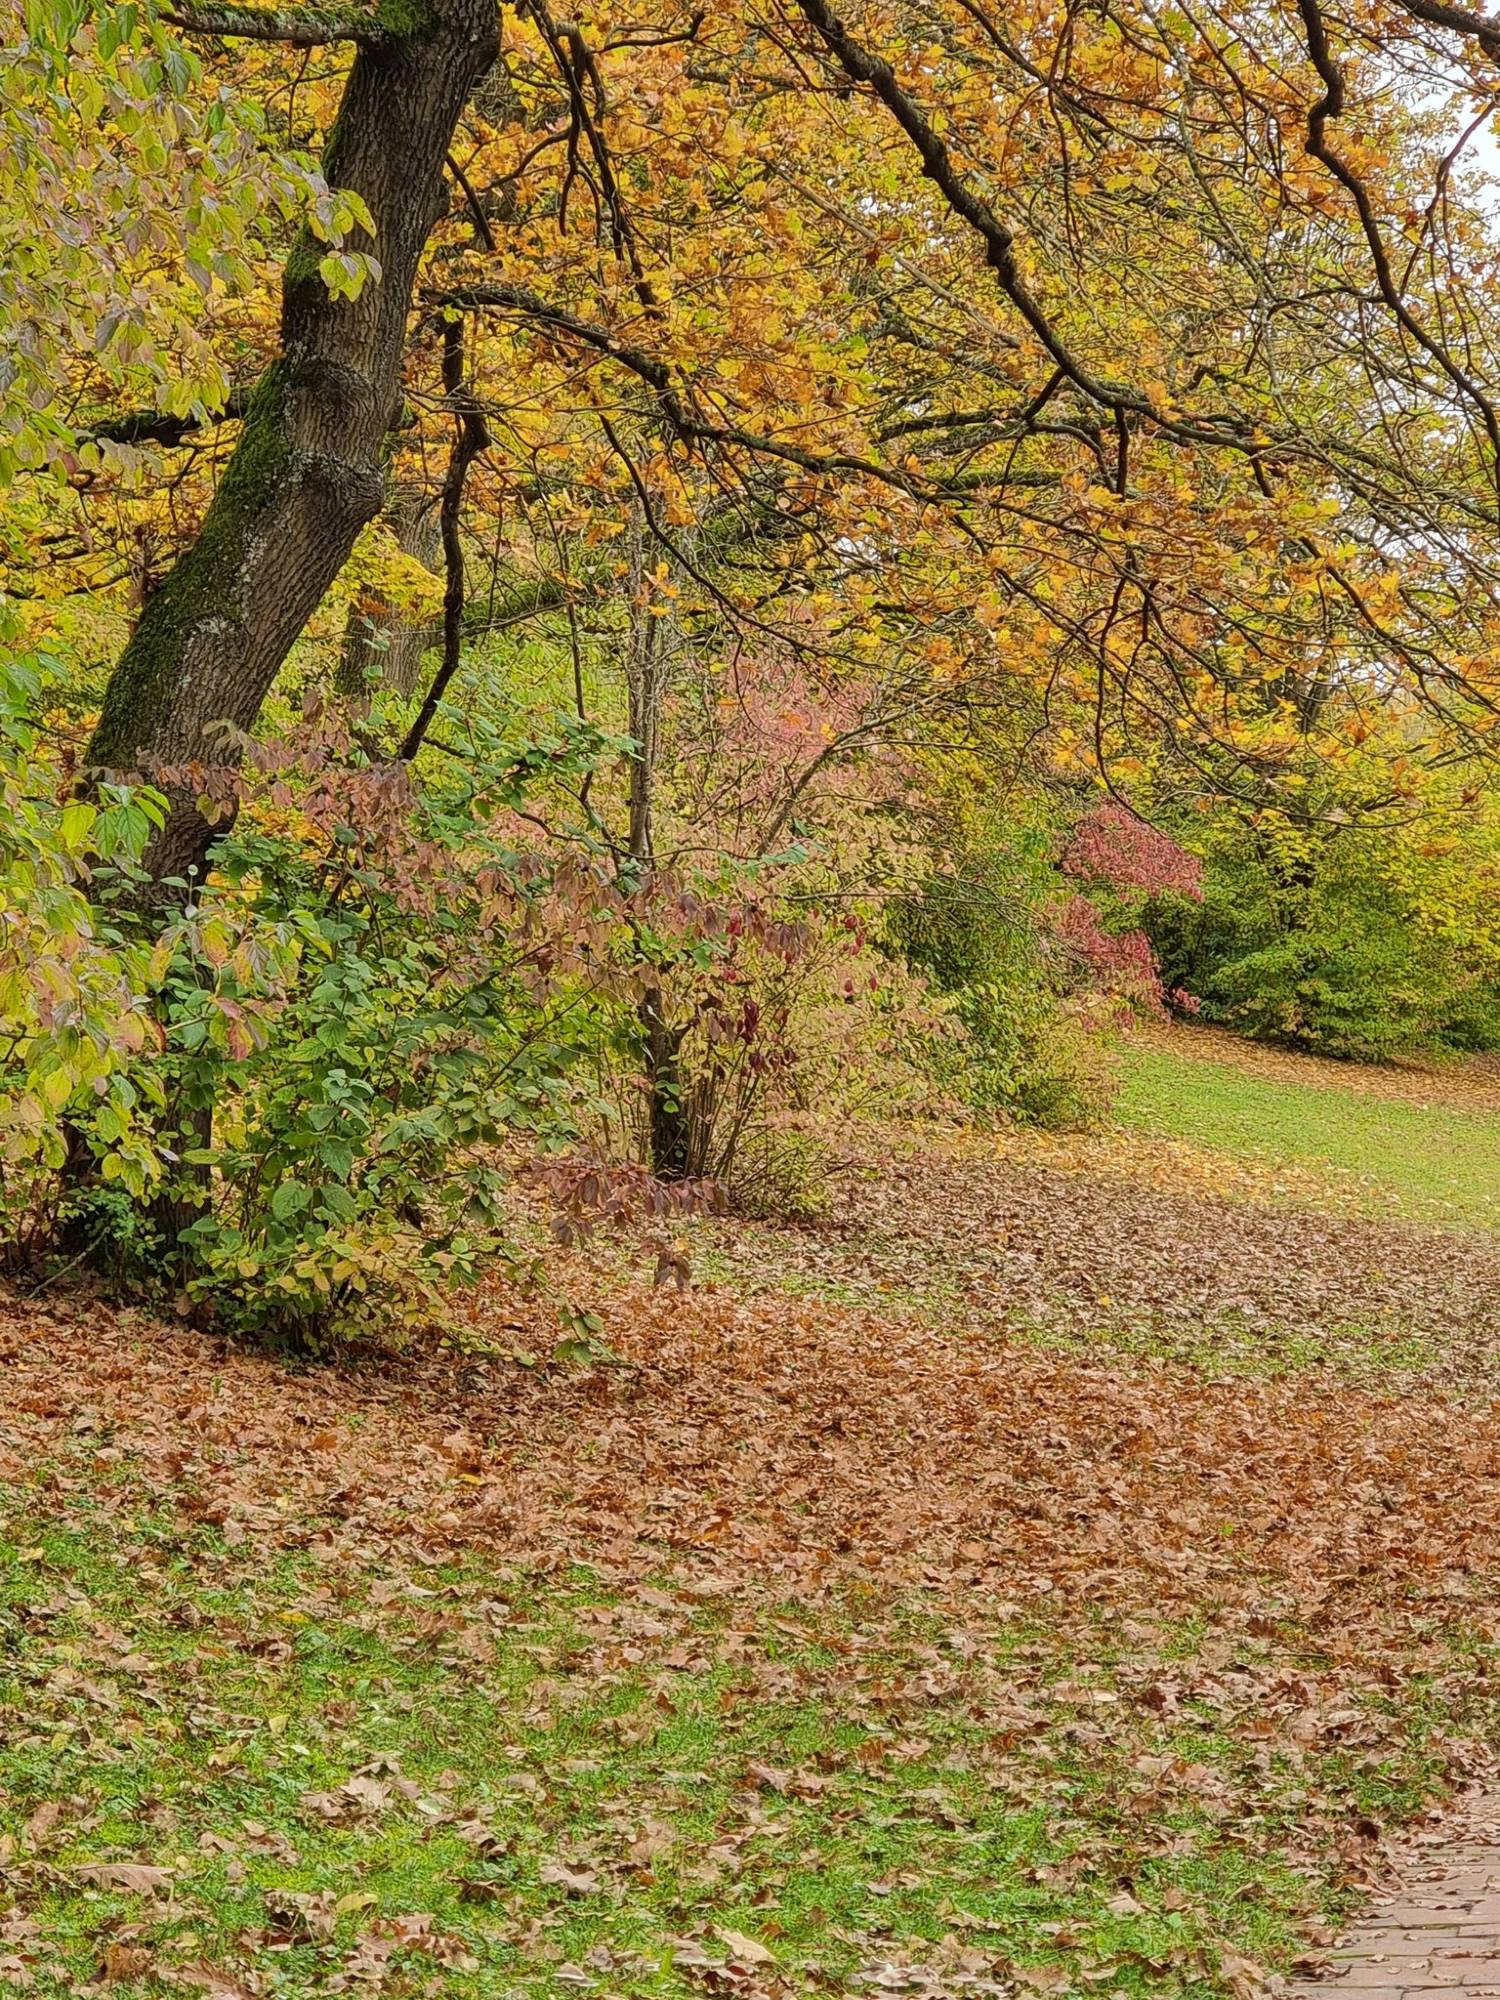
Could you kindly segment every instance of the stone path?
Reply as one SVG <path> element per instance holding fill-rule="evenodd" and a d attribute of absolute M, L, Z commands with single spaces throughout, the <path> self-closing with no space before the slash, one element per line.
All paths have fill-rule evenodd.
<path fill-rule="evenodd" d="M 1500 2000 L 1500 1796 L 1483 1795 L 1465 1802 L 1454 1819 L 1402 1852 L 1394 1885 L 1330 1957 L 1330 1967 L 1321 1979 L 1298 1983 L 1289 1990 L 1296 2000 L 1323 2000 L 1338 1994 L 1349 2000 L 1443 2000 Z"/>

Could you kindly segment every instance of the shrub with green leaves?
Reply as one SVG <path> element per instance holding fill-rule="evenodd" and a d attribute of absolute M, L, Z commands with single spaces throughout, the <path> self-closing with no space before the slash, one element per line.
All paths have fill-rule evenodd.
<path fill-rule="evenodd" d="M 944 1087 L 979 1111 L 1003 1113 L 1047 1128 L 1087 1123 L 1107 1107 L 1113 1084 L 1089 1010 L 1075 1002 L 1067 963 L 1058 949 L 1051 913 L 1058 888 L 1052 831 L 1037 818 L 986 826 L 957 852 L 946 869 L 931 873 L 916 894 L 893 905 L 887 920 L 887 939 L 946 999 L 960 1034 L 931 1039 L 930 1059 Z"/>
<path fill-rule="evenodd" d="M 294 935 L 294 969 L 256 1032 L 235 1036 L 266 991 L 220 975 L 206 981 L 201 934 L 195 951 L 183 936 L 169 983 L 165 1034 L 179 1102 L 190 1107 L 212 1096 L 214 1112 L 210 1142 L 184 1146 L 185 1193 L 196 1192 L 192 1171 L 207 1175 L 202 1211 L 182 1235 L 188 1292 L 234 1324 L 313 1336 L 360 1309 L 365 1319 L 438 1312 L 440 1280 L 472 1277 L 505 1238 L 499 1174 L 474 1152 L 537 1111 L 550 1084 L 545 1052 L 518 1046 L 518 1002 L 502 970 L 476 967 L 460 909 L 442 924 L 402 925 L 367 896 L 361 905 L 254 915 L 282 947 Z M 237 866 L 253 860 L 243 848 L 228 858 Z"/>
<path fill-rule="evenodd" d="M 517 1130 L 554 1144 L 576 1133 L 572 1013 L 607 944 L 616 892 L 579 854 L 534 851 L 520 809 L 539 773 L 576 777 L 613 744 L 567 721 L 545 740 L 477 742 L 473 759 L 417 789 L 406 766 L 371 763 L 337 719 L 315 717 L 285 742 L 255 747 L 240 821 L 216 848 L 210 882 L 150 936 L 155 1033 L 135 1051 L 125 1078 L 156 1107 L 154 1138 L 163 1172 L 124 1209 L 97 1176 L 71 1198 L 102 1247 L 175 1284 L 191 1303 L 221 1323 L 314 1344 L 343 1331 L 441 1316 L 445 1284 L 473 1277 L 511 1248 L 495 1148 Z M 101 1137 L 97 1112 L 80 1122 L 97 1151 Z"/>
<path fill-rule="evenodd" d="M 1202 824 L 1195 835 L 1205 860 L 1204 900 L 1198 905 L 1164 899 L 1152 905 L 1144 918 L 1167 980 L 1200 995 L 1206 1016 L 1254 1037 L 1287 1042 L 1339 1057 L 1380 1061 L 1413 1052 L 1500 1046 L 1500 935 L 1494 920 L 1494 896 L 1500 888 L 1500 843 L 1475 815 L 1468 816 L 1461 842 L 1440 811 L 1406 823 L 1305 825 L 1265 812 L 1250 820 L 1225 812 Z"/>
<path fill-rule="evenodd" d="M 112 924 L 99 895 L 113 881 L 128 880 L 163 809 L 153 791 L 105 784 L 92 799 L 77 796 L 37 723 L 49 662 L 0 662 L 0 1226 L 9 1258 L 27 1254 L 53 1228 L 63 1168 L 79 1118 L 86 1117 L 102 1181 L 139 1197 L 153 1184 L 161 1170 L 153 1124 L 158 1091 L 142 1060 L 156 1045 L 149 994 L 159 969 L 147 944 Z"/>

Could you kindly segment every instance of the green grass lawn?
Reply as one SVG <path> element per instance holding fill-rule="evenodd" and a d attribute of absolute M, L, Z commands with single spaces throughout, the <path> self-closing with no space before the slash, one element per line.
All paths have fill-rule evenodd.
<path fill-rule="evenodd" d="M 1332 1743 L 1314 1754 L 1226 1731 L 1222 1694 L 1159 1711 L 1128 1637 L 1101 1628 L 1087 1665 L 1055 1652 L 1044 1630 L 1003 1619 L 953 1637 L 913 1607 L 871 1637 L 855 1619 L 739 1607 L 647 1587 L 614 1593 L 585 1565 L 545 1580 L 485 1568 L 328 1567 L 294 1550 L 257 1555 L 161 1507 L 71 1505 L 66 1523 L 31 1512 L 36 1496 L 15 1496 L 0 1528 L 0 1883 L 0 1973 L 40 1995 L 76 1994 L 97 1977 L 136 1995 L 460 1995 L 858 1989 L 911 1964 L 979 1978 L 1015 1968 L 1037 1992 L 1222 1993 L 1239 1953 L 1285 1965 L 1317 1890 L 1286 1852 L 1313 1785 L 1348 1815 L 1410 1810 L 1433 1777 L 1429 1737 L 1443 1719 L 1414 1680 L 1379 1762 Z M 1164 1669 L 1191 1680 L 1200 1635 L 1183 1630 Z M 1273 1649 L 1247 1636 L 1243 1672 L 1265 1676 Z M 1230 1798 L 1254 1798 L 1254 1813 L 1225 1837 Z"/>
<path fill-rule="evenodd" d="M 1314 1926 L 1351 1907 L 1349 1845 L 1406 1819 L 1443 1788 L 1461 1735 L 1495 1739 L 1496 1633 L 1487 1622 L 1399 1602 L 1351 1632 L 1240 1557 L 1233 1590 L 1168 1610 L 1119 1598 L 1102 1555 L 1072 1597 L 1051 1585 L 1015 1604 L 989 1587 L 956 1597 L 946 1557 L 918 1588 L 860 1575 L 784 1597 L 779 1575 L 673 1566 L 613 1570 L 582 1536 L 573 1561 L 499 1564 L 480 1548 L 434 1560 L 421 1537 L 345 1527 L 343 1484 L 326 1504 L 282 1491 L 268 1467 L 249 1529 L 165 1451 L 193 1404 L 142 1434 L 88 1417 L 23 1459 L 0 1489 L 0 1986 L 55 2000 L 97 1987 L 130 2000 L 313 2000 L 344 1992 L 404 2000 L 597 2000 L 974 1991 L 1134 2000 L 1230 2000 L 1260 1966 L 1288 1971 Z M 1254 1078 L 1222 1063 L 1131 1054 L 1120 1117 L 1135 1130 L 1327 1171 L 1331 1187 L 1376 1212 L 1500 1228 L 1500 1118 Z M 1217 1323 L 1189 1330 L 1171 1356 L 1226 1377 L 1329 1362 L 1329 1345 L 1246 1324 L 1237 1343 Z M 1098 1504 L 1149 1478 L 1156 1434 L 1127 1397 Z M 783 1293 L 868 1305 L 888 1289 L 777 1267 L 758 1237 L 755 1271 Z M 1352 1376 L 1397 1374 L 1426 1357 L 1421 1329 L 1350 1337 Z M 960 1282 L 940 1267 L 895 1308 L 953 1316 Z M 1052 1518 L 1060 1548 L 1093 1531 L 1088 1510 Z M 1238 1547 L 1228 1512 L 1194 1530 Z M 1065 1398 L 1054 1405 L 1057 1451 L 1070 1453 Z M 727 1446 L 704 1491 L 735 1476 Z M 380 1482 L 377 1457 L 338 1476 Z M 1162 1338 L 1146 1327 L 1139 1344 L 1155 1366 Z M 1109 1336 L 1129 1368 L 1129 1331 Z"/>
<path fill-rule="evenodd" d="M 1246 1073 L 1231 1064 L 1196 1058 L 1186 1060 L 1162 1050 L 1135 1048 L 1124 1059 L 1116 1117 L 1128 1127 L 1224 1153 L 1328 1170 L 1356 1205 L 1371 1214 L 1500 1230 L 1500 1114 L 1459 1110 L 1438 1101 L 1427 1107 L 1320 1082 L 1296 1085 Z"/>

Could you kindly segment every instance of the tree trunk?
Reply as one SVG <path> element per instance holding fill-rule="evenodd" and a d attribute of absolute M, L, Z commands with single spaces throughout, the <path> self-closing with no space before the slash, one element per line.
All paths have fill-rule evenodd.
<path fill-rule="evenodd" d="M 371 677 L 401 696 L 414 693 L 424 652 L 442 637 L 441 623 L 430 618 L 412 623 L 383 598 L 372 592 L 351 603 L 337 679 L 341 692 L 355 696 L 363 694 Z M 438 503 L 419 485 L 397 485 L 385 510 L 400 549 L 435 573 L 440 567 L 441 537 Z"/>
<path fill-rule="evenodd" d="M 643 1056 L 647 1089 L 648 1145 L 651 1172 L 663 1182 L 679 1182 L 692 1177 L 696 1168 L 693 1123 L 680 1056 L 683 1029 L 667 1025 L 662 989 L 651 985 L 639 1001 L 638 1016 L 643 1032 Z"/>
<path fill-rule="evenodd" d="M 496 0 L 428 0 L 401 39 L 359 47 L 322 163 L 327 181 L 363 196 L 375 225 L 379 269 L 353 301 L 333 299 L 319 274 L 320 247 L 304 230 L 283 272 L 281 350 L 254 391 L 239 441 L 196 539 L 150 599 L 110 681 L 86 760 L 93 771 L 168 771 L 169 815 L 145 859 L 158 884 L 201 871 L 216 832 L 195 804 L 200 789 L 184 766 L 234 761 L 233 746 L 219 741 L 218 724 L 250 729 L 280 666 L 383 499 L 382 445 L 396 415 L 409 305 L 421 251 L 444 206 L 443 165 L 464 103 L 499 48 Z"/>

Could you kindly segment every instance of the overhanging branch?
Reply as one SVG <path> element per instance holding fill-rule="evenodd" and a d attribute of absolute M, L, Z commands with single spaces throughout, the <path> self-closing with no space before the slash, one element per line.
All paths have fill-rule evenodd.
<path fill-rule="evenodd" d="M 248 410 L 251 390 L 238 387 L 230 390 L 221 409 L 210 412 L 201 418 L 189 415 L 179 416 L 153 411 L 128 412 L 102 421 L 79 433 L 78 443 L 111 443 L 123 445 L 155 444 L 168 448 L 179 447 L 198 431 L 221 422 L 242 420 Z"/>
<path fill-rule="evenodd" d="M 305 49 L 350 41 L 368 47 L 382 46 L 400 38 L 382 21 L 372 14 L 321 7 L 307 10 L 237 4 L 235 0 L 216 0 L 210 5 L 176 5 L 162 13 L 161 19 L 188 33 L 280 43 Z"/>
<path fill-rule="evenodd" d="M 1025 281 L 1016 249 L 1016 236 L 959 168 L 936 126 L 898 79 L 890 63 L 855 39 L 827 0 L 796 0 L 798 8 L 847 79 L 869 90 L 883 104 L 916 151 L 924 177 L 931 181 L 951 213 L 976 235 L 1001 290 L 1067 382 L 1120 423 L 1127 415 L 1147 421 L 1157 433 L 1181 444 L 1253 455 L 1265 448 L 1251 427 L 1232 420 L 1178 417 L 1137 385 L 1100 376 L 1075 354 Z"/>
<path fill-rule="evenodd" d="M 1476 40 L 1492 58 L 1500 59 L 1500 22 L 1493 18 L 1472 14 L 1468 10 L 1445 4 L 1440 0 L 1398 0 L 1398 4 L 1411 16 L 1429 25 L 1445 28 Z"/>
<path fill-rule="evenodd" d="M 692 410 L 665 363 L 602 326 L 584 320 L 523 287 L 480 285 L 427 295 L 431 302 L 466 311 L 493 309 L 508 311 L 566 335 L 619 362 L 653 390 L 664 419 L 680 438 L 694 443 L 719 445 L 787 463 L 816 476 L 856 476 L 869 478 L 921 502 L 952 502 L 973 493 L 979 481 L 932 481 L 857 454 L 815 452 L 732 425 L 709 421 Z"/>

